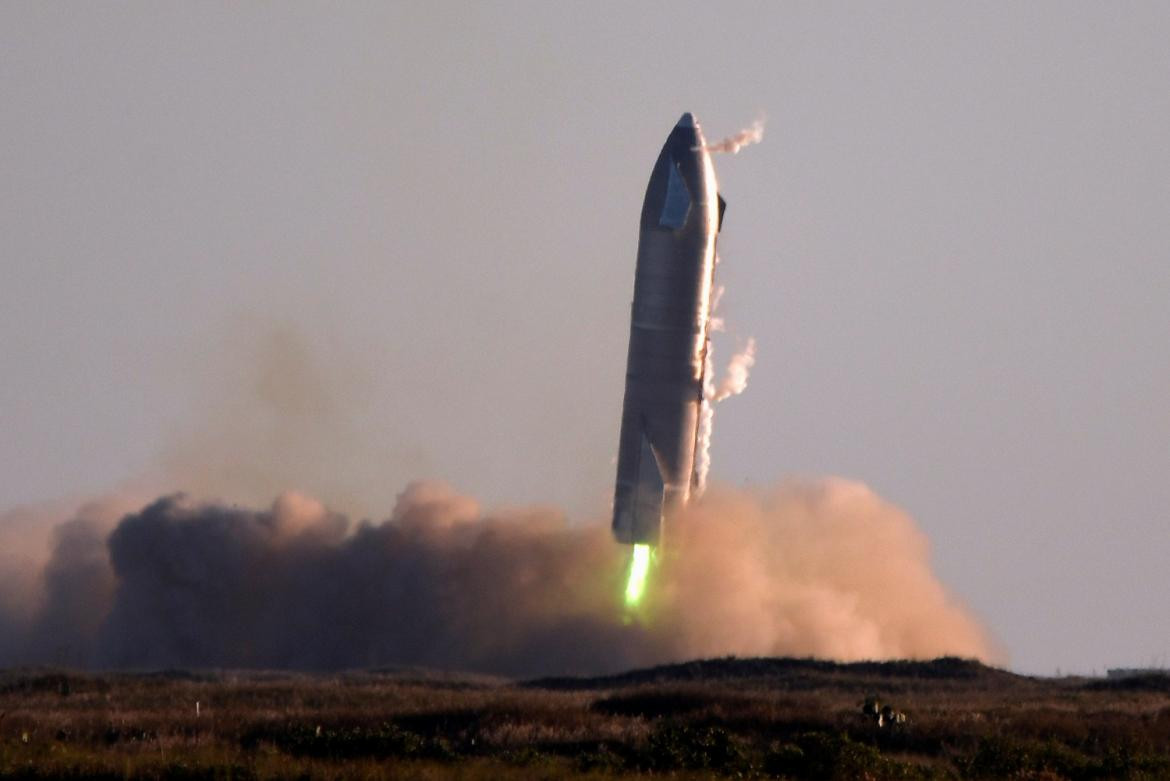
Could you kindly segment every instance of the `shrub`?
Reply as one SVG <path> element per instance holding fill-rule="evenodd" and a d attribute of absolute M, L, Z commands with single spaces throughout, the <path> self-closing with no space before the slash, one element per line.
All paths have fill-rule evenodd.
<path fill-rule="evenodd" d="M 655 730 L 648 739 L 644 763 L 649 770 L 696 769 L 727 770 L 744 762 L 744 753 L 727 731 L 721 728 L 666 725 Z"/>
<path fill-rule="evenodd" d="M 424 737 L 387 723 L 372 727 L 356 726 L 324 729 L 305 725 L 269 726 L 255 729 L 246 734 L 241 741 L 244 748 L 251 748 L 262 742 L 270 743 L 282 751 L 294 756 L 335 759 L 348 759 L 366 757 L 383 757 L 442 759 L 451 758 L 452 753 L 445 740 Z"/>
<path fill-rule="evenodd" d="M 795 737 L 793 742 L 774 744 L 764 759 L 764 771 L 772 775 L 806 779 L 914 779 L 927 777 L 926 771 L 916 766 L 884 757 L 877 748 L 852 740 L 845 734 L 831 734 L 820 732 L 808 732 Z"/>

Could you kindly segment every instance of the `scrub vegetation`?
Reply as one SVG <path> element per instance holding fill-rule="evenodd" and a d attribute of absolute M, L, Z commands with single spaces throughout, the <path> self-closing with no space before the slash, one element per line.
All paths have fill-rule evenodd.
<path fill-rule="evenodd" d="M 1019 676 L 964 660 L 840 664 L 793 659 L 720 659 L 668 666 L 603 678 L 519 682 L 406 669 L 327 674 L 241 672 L 84 673 L 41 669 L 0 672 L 0 778 L 504 778 L 623 778 L 649 774 L 679 778 L 902 779 L 1170 779 L 1170 678 L 1157 675 L 1120 681 L 1075 678 L 1041 679 Z M 873 712 L 878 701 L 890 706 L 880 724 Z"/>

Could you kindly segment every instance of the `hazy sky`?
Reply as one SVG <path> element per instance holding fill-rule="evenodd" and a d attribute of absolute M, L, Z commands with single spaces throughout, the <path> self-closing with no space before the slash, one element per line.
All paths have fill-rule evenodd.
<path fill-rule="evenodd" d="M 831 474 L 862 480 L 914 517 L 933 543 L 936 571 L 1006 645 L 1014 668 L 1041 673 L 1170 662 L 1170 616 L 1165 609 L 1170 535 L 1170 4 L 743 4 L 674 2 L 655 4 L 2 4 L 0 21 L 0 509 L 62 496 L 82 497 L 140 480 L 260 503 L 285 486 L 305 489 L 348 511 L 383 517 L 408 479 L 439 476 L 490 504 L 556 503 L 579 517 L 605 516 L 612 488 L 639 211 L 649 171 L 671 125 L 689 109 L 714 139 L 767 115 L 765 142 L 715 162 L 727 207 L 718 273 L 730 334 L 717 345 L 717 363 L 748 335 L 758 339 L 758 362 L 747 392 L 716 409 L 712 478 L 740 484 Z"/>

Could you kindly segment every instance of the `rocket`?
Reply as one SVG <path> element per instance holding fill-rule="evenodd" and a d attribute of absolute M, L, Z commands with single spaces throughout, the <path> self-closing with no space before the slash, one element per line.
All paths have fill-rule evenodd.
<path fill-rule="evenodd" d="M 718 194 L 714 168 L 700 128 L 692 114 L 686 112 L 671 131 L 655 163 L 644 198 L 641 216 L 614 500 L 613 532 L 618 543 L 658 545 L 664 519 L 686 503 L 697 485 L 696 460 L 704 398 L 704 386 L 716 244 L 726 203 Z"/>

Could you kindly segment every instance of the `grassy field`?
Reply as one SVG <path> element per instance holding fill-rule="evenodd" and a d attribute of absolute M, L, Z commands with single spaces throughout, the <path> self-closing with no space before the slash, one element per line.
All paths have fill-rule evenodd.
<path fill-rule="evenodd" d="M 849 664 L 783 659 L 719 659 L 594 679 L 549 679 L 524 683 L 405 670 L 319 675 L 256 672 L 123 674 L 90 674 L 41 670 L 0 672 L 0 776 L 19 778 L 555 778 L 623 778 L 649 774 L 685 778 L 899 779 L 1004 778 L 1061 779 L 1170 778 L 1170 677 L 1156 676 L 1119 681 L 1026 678 L 961 660 Z M 907 716 L 905 722 L 880 726 L 861 710 L 874 696 Z"/>

